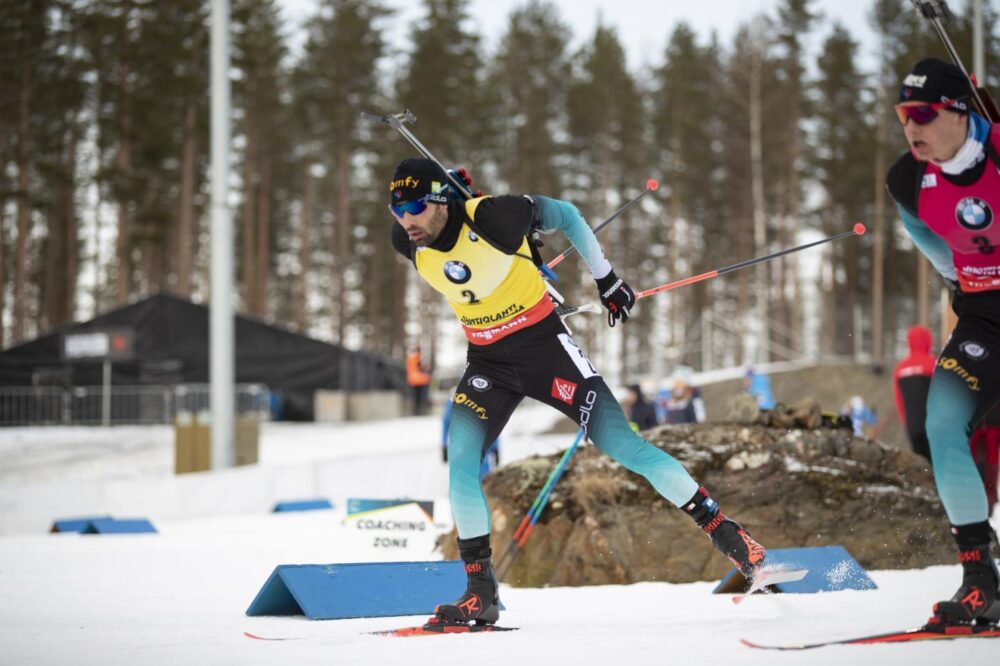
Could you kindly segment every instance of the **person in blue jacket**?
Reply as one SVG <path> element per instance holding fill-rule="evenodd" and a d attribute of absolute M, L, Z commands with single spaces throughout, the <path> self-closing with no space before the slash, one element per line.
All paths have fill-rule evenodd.
<path fill-rule="evenodd" d="M 747 392 L 755 398 L 759 409 L 764 410 L 769 410 L 773 409 L 776 403 L 773 395 L 769 376 L 765 373 L 757 371 L 751 367 L 747 369 L 745 376 L 745 384 Z"/>

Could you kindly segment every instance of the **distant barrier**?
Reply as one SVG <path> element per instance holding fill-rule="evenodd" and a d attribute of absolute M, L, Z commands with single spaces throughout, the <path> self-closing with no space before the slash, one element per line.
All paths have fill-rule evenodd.
<path fill-rule="evenodd" d="M 143 425 L 172 424 L 179 412 L 198 412 L 209 409 L 210 389 L 209 384 L 184 384 L 169 386 L 145 385 L 114 385 L 110 389 L 109 414 L 105 414 L 104 392 L 101 386 L 59 387 L 0 387 L 0 426 L 74 425 Z M 267 386 L 259 384 L 243 384 L 236 387 L 235 402 L 237 414 L 254 417 L 269 421 L 271 394 Z"/>

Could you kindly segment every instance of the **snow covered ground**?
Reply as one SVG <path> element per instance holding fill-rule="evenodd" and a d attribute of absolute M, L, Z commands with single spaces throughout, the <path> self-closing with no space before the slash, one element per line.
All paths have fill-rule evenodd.
<path fill-rule="evenodd" d="M 262 432 L 261 463 L 253 467 L 175 477 L 172 473 L 172 434 L 167 428 L 9 429 L 0 433 L 0 664 L 398 664 L 435 666 L 458 660 L 477 664 L 782 664 L 970 664 L 1000 654 L 1000 644 L 986 639 L 899 645 L 832 647 L 805 653 L 779 653 L 750 650 L 738 642 L 743 637 L 766 643 L 797 643 L 914 626 L 926 619 L 932 602 L 951 595 L 960 577 L 957 565 L 920 570 L 872 572 L 878 591 L 755 597 L 736 607 L 726 595 L 710 595 L 714 582 L 679 585 L 660 583 L 582 588 L 502 589 L 503 624 L 522 628 L 505 634 L 402 639 L 365 635 L 367 631 L 417 623 L 422 617 L 328 621 L 245 616 L 245 610 L 276 565 L 365 561 L 389 558 L 346 532 L 342 524 L 346 497 L 446 497 L 447 474 L 439 453 L 439 420 L 430 417 L 364 424 L 326 425 L 267 424 Z M 540 435 L 553 420 L 548 411 L 528 405 L 519 410 L 503 439 L 504 460 L 554 451 L 571 443 L 572 435 Z M 90 536 L 45 533 L 54 518 L 109 513 L 118 517 L 147 516 L 160 532 L 154 535 Z M 335 503 L 335 510 L 285 514 L 268 513 L 275 501 L 326 496 Z M 242 632 L 297 640 L 268 642 L 247 639 Z M 439 554 L 428 552 L 416 559 L 438 559 Z"/>

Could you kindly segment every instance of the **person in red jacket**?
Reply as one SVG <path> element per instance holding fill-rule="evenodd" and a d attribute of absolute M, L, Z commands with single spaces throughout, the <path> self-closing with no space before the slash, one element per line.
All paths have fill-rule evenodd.
<path fill-rule="evenodd" d="M 1000 408 L 995 408 L 992 412 L 988 413 L 976 430 L 974 430 L 970 439 L 970 447 L 984 484 L 991 516 L 998 501 L 998 475 L 1000 475 Z"/>
<path fill-rule="evenodd" d="M 925 426 L 927 397 L 936 362 L 936 356 L 931 354 L 932 335 L 929 329 L 921 325 L 915 325 L 909 329 L 907 336 L 910 353 L 896 365 L 894 373 L 894 386 L 897 409 L 901 421 L 905 428 L 914 452 L 930 460 L 930 451 Z"/>

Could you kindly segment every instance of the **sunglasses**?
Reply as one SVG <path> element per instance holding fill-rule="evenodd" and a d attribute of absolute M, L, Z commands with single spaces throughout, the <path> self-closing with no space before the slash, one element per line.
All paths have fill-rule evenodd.
<path fill-rule="evenodd" d="M 406 213 L 416 216 L 422 214 L 426 209 L 429 203 L 440 203 L 441 193 L 432 193 L 418 199 L 400 203 L 392 203 L 388 205 L 389 209 L 396 218 L 402 219 Z"/>
<path fill-rule="evenodd" d="M 907 105 L 907 103 L 897 104 L 894 108 L 901 123 L 905 126 L 908 120 L 912 120 L 918 125 L 925 125 L 931 122 L 937 118 L 940 110 L 954 106 L 958 103 L 958 100 L 946 100 L 941 102 L 916 105 Z"/>

